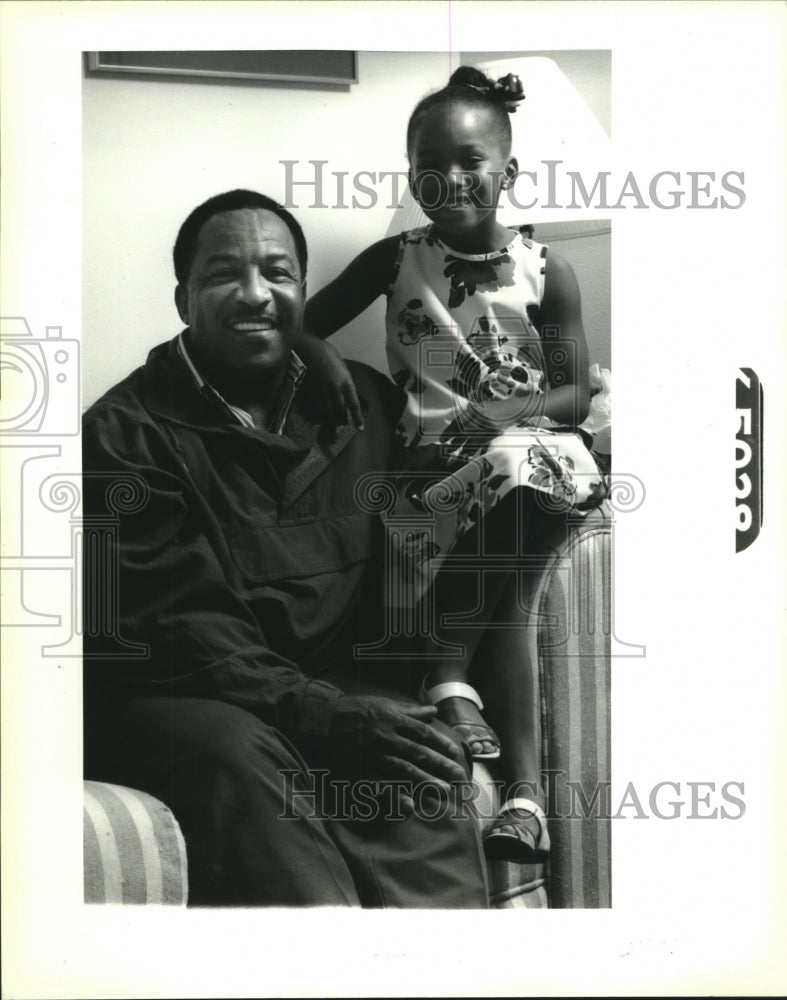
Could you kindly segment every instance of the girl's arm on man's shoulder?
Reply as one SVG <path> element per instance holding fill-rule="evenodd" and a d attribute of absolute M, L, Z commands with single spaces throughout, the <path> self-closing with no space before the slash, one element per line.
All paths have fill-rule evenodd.
<path fill-rule="evenodd" d="M 548 390 L 544 413 L 557 422 L 577 426 L 586 418 L 590 402 L 587 346 L 582 320 L 580 291 L 573 269 L 566 259 L 550 250 L 546 257 L 545 286 L 540 311 L 540 332 L 547 365 Z"/>
<path fill-rule="evenodd" d="M 380 295 L 386 292 L 392 277 L 398 249 L 399 237 L 384 239 L 370 246 L 351 262 L 339 276 L 322 289 L 306 303 L 303 330 L 294 337 L 293 346 L 309 369 L 309 379 L 316 396 L 321 400 L 324 420 L 336 426 L 352 421 L 358 429 L 363 429 L 364 423 L 362 408 L 352 376 L 338 351 L 324 339 L 343 327 L 362 312 Z"/>
<path fill-rule="evenodd" d="M 379 296 L 386 293 L 392 277 L 399 244 L 399 236 L 382 239 L 361 252 L 345 269 L 340 275 L 309 299 L 306 305 L 304 328 L 306 332 L 324 339 L 343 327 L 362 312 Z"/>

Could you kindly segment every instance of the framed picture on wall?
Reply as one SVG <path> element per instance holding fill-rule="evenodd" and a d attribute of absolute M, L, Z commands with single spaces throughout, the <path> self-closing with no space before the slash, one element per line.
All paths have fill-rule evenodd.
<path fill-rule="evenodd" d="M 358 82 L 357 52 L 345 50 L 233 50 L 211 51 L 149 51 L 87 52 L 87 70 L 92 73 L 159 75 L 244 80 L 263 83 L 268 82 L 301 83 L 329 86 L 348 86 Z"/>

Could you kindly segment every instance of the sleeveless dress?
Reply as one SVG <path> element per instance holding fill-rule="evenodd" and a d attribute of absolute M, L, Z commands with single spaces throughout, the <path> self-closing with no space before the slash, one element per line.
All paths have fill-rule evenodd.
<path fill-rule="evenodd" d="M 406 404 L 397 429 L 397 501 L 386 522 L 397 582 L 392 603 L 411 607 L 424 595 L 457 539 L 473 526 L 513 488 L 536 490 L 536 500 L 549 510 L 589 510 L 605 496 L 605 482 L 581 435 L 572 428 L 560 427 L 540 413 L 546 382 L 545 350 L 562 350 L 558 342 L 543 341 L 530 318 L 542 302 L 547 249 L 513 228 L 508 246 L 488 254 L 464 254 L 447 247 L 428 226 L 401 234 L 394 274 L 387 293 L 386 348 L 392 378 L 406 394 Z M 522 396 L 495 381 L 498 374 L 510 375 L 528 391 Z"/>

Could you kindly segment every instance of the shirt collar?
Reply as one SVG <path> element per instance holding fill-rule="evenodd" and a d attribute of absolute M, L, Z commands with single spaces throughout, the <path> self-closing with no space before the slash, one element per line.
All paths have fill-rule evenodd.
<path fill-rule="evenodd" d="M 266 429 L 274 434 L 281 435 L 295 395 L 306 374 L 306 366 L 293 350 L 291 351 L 284 382 L 278 398 L 276 407 L 270 417 Z M 256 426 L 253 419 L 248 411 L 227 402 L 221 394 L 203 378 L 190 357 L 182 332 L 178 337 L 176 345 L 179 356 L 185 363 L 200 393 L 212 398 L 222 406 L 228 414 L 232 416 L 242 425 L 252 429 Z"/>

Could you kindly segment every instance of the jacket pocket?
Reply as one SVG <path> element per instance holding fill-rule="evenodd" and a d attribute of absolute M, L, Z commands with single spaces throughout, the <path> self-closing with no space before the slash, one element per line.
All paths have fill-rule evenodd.
<path fill-rule="evenodd" d="M 339 571 L 353 564 L 373 558 L 381 550 L 382 526 L 378 518 L 364 513 L 355 512 L 307 522 L 270 525 L 251 521 L 226 536 L 233 561 L 245 579 L 259 584 L 277 580 L 302 578 Z"/>

